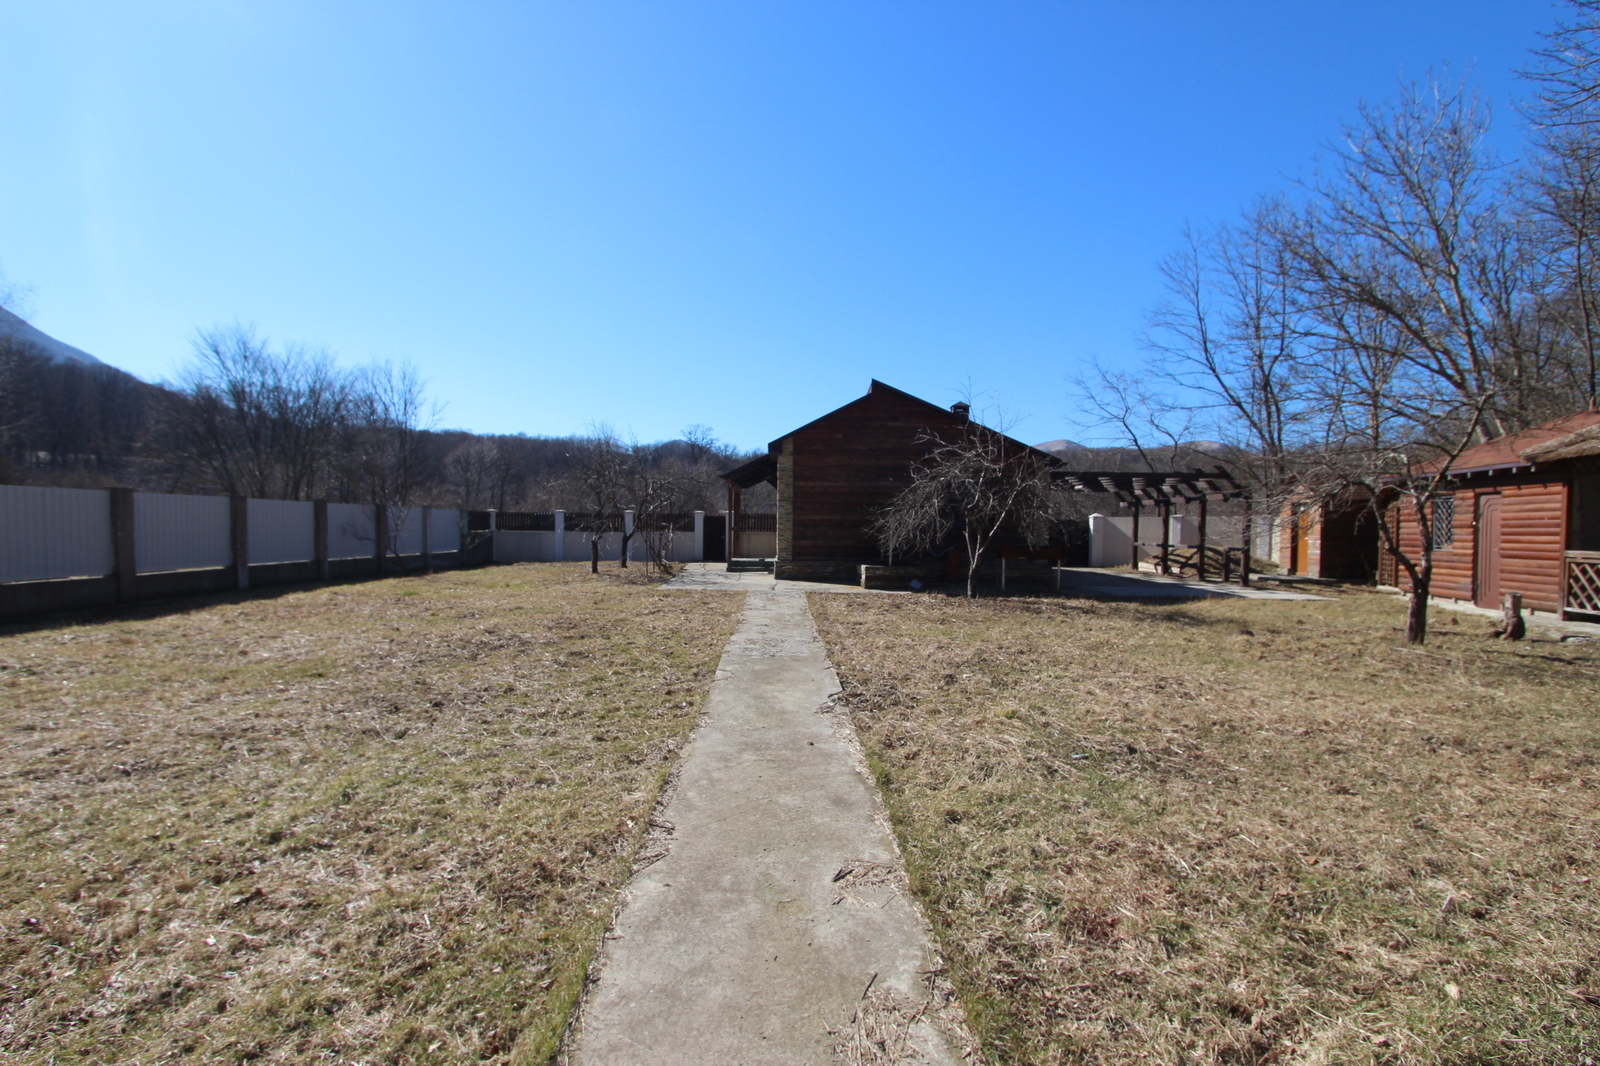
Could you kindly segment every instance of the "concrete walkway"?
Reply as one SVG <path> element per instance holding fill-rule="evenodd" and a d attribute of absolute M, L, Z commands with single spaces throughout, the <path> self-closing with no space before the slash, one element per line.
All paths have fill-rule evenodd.
<path fill-rule="evenodd" d="M 754 582 L 707 699 L 705 717 L 684 756 L 675 789 L 652 823 L 655 833 L 631 882 L 579 1016 L 568 1060 L 574 1066 L 796 1066 L 800 1064 L 905 1062 L 955 1066 L 970 1046 L 959 1009 L 942 980 L 925 926 L 905 890 L 902 866 L 846 717 L 832 707 L 838 684 L 801 593 L 774 584 L 766 574 Z"/>
<path fill-rule="evenodd" d="M 1325 600 L 1329 597 L 1260 586 L 1242 587 L 1238 585 L 1190 580 L 1150 573 L 1138 573 L 1092 568 L 1061 568 L 1061 593 L 1109 598 L 1239 598 L 1281 600 Z"/>

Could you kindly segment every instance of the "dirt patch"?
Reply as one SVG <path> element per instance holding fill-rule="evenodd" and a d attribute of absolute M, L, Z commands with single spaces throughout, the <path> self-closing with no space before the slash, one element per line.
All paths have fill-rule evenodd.
<path fill-rule="evenodd" d="M 212 599 L 160 616 L 0 630 L 0 1047 L 13 1061 L 544 1062 L 559 1035 L 666 773 L 694 721 L 743 597 L 665 592 L 641 572 L 589 575 L 583 565 L 539 564 L 347 585 L 262 598 Z"/>
<path fill-rule="evenodd" d="M 1471 621 L 1441 612 L 1424 654 L 1401 648 L 1402 606 L 1389 597 L 1351 592 L 1331 602 L 1200 601 L 1174 605 L 1074 601 L 812 596 L 811 603 L 907 858 L 912 886 L 934 924 L 956 988 L 993 1063 L 1135 1062 L 1584 1063 L 1600 1039 L 1600 890 L 1600 655 L 1590 646 L 1496 643 Z"/>

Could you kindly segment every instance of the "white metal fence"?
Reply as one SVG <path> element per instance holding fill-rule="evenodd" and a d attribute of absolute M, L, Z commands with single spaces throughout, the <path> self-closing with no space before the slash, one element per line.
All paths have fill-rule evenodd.
<path fill-rule="evenodd" d="M 110 491 L 0 485 L 0 582 L 110 575 L 114 567 Z"/>
<path fill-rule="evenodd" d="M 1132 516 L 1110 516 L 1095 514 L 1090 516 L 1090 567 L 1111 567 L 1128 565 L 1132 556 L 1134 536 Z M 1206 540 L 1209 547 L 1243 547 L 1243 516 L 1208 516 Z M 1198 546 L 1199 530 L 1197 517 L 1174 516 L 1169 519 L 1168 544 L 1174 548 Z M 1159 554 L 1159 549 L 1147 546 L 1162 541 L 1162 524 L 1159 515 L 1140 517 L 1138 535 L 1138 559 L 1143 561 Z"/>
<path fill-rule="evenodd" d="M 111 491 L 0 485 L 0 583 L 108 576 L 116 570 L 116 535 Z M 134 571 L 141 574 L 236 566 L 233 503 L 228 497 L 133 492 L 131 532 Z M 312 501 L 245 500 L 245 565 L 317 562 L 316 509 Z M 394 549 L 401 554 L 415 555 L 423 552 L 423 513 L 427 513 L 428 553 L 457 552 L 461 546 L 462 512 L 452 509 L 390 508 L 388 516 L 396 531 Z M 375 558 L 374 509 L 371 505 L 327 504 L 327 559 Z"/>
<path fill-rule="evenodd" d="M 231 500 L 227 497 L 134 493 L 136 572 L 143 573 L 223 567 L 233 563 Z"/>

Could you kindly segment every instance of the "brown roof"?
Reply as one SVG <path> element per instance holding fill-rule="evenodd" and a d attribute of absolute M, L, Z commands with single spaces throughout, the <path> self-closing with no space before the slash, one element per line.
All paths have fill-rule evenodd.
<path fill-rule="evenodd" d="M 1571 415 L 1516 433 L 1494 439 L 1468 449 L 1459 456 L 1451 467 L 1453 474 L 1525 466 L 1533 463 L 1600 453 L 1600 410 L 1591 409 Z"/>

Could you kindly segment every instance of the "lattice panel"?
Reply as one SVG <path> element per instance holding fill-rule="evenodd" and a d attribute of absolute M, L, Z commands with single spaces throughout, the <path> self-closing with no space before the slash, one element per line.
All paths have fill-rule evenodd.
<path fill-rule="evenodd" d="M 1594 561 L 1569 560 L 1567 567 L 1567 610 L 1600 613 L 1600 560 Z"/>

